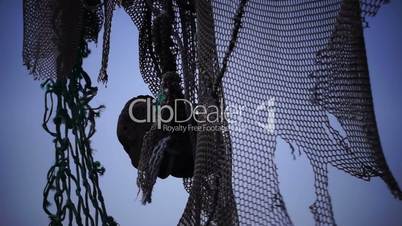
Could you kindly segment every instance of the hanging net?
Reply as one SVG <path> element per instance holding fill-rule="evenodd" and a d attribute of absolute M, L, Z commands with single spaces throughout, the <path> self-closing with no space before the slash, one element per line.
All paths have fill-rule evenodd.
<path fill-rule="evenodd" d="M 23 4 L 24 8 L 24 46 L 23 55 L 24 63 L 35 79 L 45 79 L 41 86 L 45 91 L 45 110 L 42 124 L 45 131 L 52 137 L 54 145 L 54 161 L 46 176 L 47 181 L 43 194 L 43 208 L 50 221 L 49 225 L 54 226 L 69 225 L 116 226 L 117 224 L 112 217 L 108 215 L 104 199 L 99 184 L 99 177 L 104 174 L 105 168 L 93 158 L 93 149 L 91 145 L 91 139 L 95 132 L 95 120 L 104 106 L 92 107 L 91 100 L 97 95 L 97 88 L 93 86 L 90 76 L 82 68 L 83 59 L 89 55 L 88 42 L 96 40 L 103 21 L 103 14 L 100 2 L 92 1 L 25 0 Z M 110 11 L 105 9 L 106 23 Z"/>
<path fill-rule="evenodd" d="M 142 75 L 153 93 L 157 93 L 162 73 L 160 69 L 161 60 L 155 48 L 156 42 L 153 29 L 161 24 L 159 18 L 170 12 L 168 25 L 173 30 L 171 37 L 174 44 L 171 49 L 179 66 L 177 71 L 184 78 L 183 86 L 186 98 L 196 104 L 208 106 L 223 102 L 227 106 L 246 106 L 240 114 L 232 116 L 228 123 L 230 130 L 225 132 L 197 132 L 194 177 L 190 180 L 185 180 L 185 186 L 189 188 L 190 196 L 179 225 L 292 225 L 278 185 L 278 176 L 274 158 L 277 138 L 282 138 L 294 148 L 305 153 L 314 170 L 316 200 L 310 207 L 317 225 L 335 225 L 330 196 L 328 192 L 328 167 L 333 166 L 359 178 L 367 180 L 375 176 L 381 176 L 397 198 L 401 198 L 401 192 L 386 164 L 379 140 L 372 101 L 362 27 L 366 25 L 365 16 L 374 16 L 384 1 L 327 0 L 323 1 L 249 1 L 206 0 L 195 1 L 123 1 L 124 7 L 140 31 L 140 64 Z M 336 117 L 344 132 L 333 126 L 330 120 L 331 115 Z M 256 111 L 261 104 L 265 104 L 266 108 Z M 264 126 L 257 126 L 257 122 L 266 122 Z"/>
<path fill-rule="evenodd" d="M 236 112 L 230 112 L 228 117 L 206 118 L 205 113 L 196 125 L 204 129 L 186 135 L 191 141 L 194 166 L 192 176 L 184 176 L 184 186 L 190 195 L 179 225 L 293 225 L 278 185 L 278 174 L 274 159 L 278 138 L 285 140 L 293 150 L 305 153 L 313 169 L 316 199 L 310 208 L 317 225 L 336 225 L 328 189 L 328 170 L 331 166 L 364 180 L 377 176 L 382 178 L 396 198 L 402 199 L 402 192 L 387 166 L 380 143 L 373 107 L 363 30 L 367 25 L 366 17 L 375 15 L 386 0 L 329 0 L 315 1 L 286 0 L 282 1 L 236 0 L 123 0 L 118 3 L 125 9 L 139 30 L 139 56 L 141 73 L 150 90 L 158 100 L 161 95 L 169 97 L 169 92 L 164 93 L 164 80 L 169 75 L 176 74 L 182 91 L 177 95 L 194 104 L 207 107 L 218 106 L 219 113 L 225 114 L 230 108 L 244 106 Z M 54 21 L 60 20 L 49 7 L 60 1 L 39 1 L 25 0 L 25 12 L 24 61 L 36 79 L 62 77 L 72 70 L 72 62 L 76 62 L 71 52 L 79 43 L 72 29 L 86 26 L 83 19 L 78 23 L 74 22 L 77 11 L 65 6 L 68 24 L 61 23 L 54 27 Z M 152 189 L 158 174 L 153 167 L 151 160 L 164 155 L 161 150 L 151 145 L 164 141 L 169 137 L 151 126 L 142 143 L 138 166 L 138 184 L 144 196 L 144 203 L 151 202 Z M 106 81 L 108 77 L 106 71 L 114 0 L 105 0 L 99 8 L 89 7 L 77 0 L 80 10 L 88 10 L 102 22 L 104 16 L 103 58 L 99 80 Z M 99 31 L 100 24 L 84 31 L 87 38 Z M 54 41 L 54 33 L 60 27 L 64 28 L 59 40 Z M 186 114 L 190 114 L 192 110 L 186 107 Z M 213 127 L 221 130 L 208 130 Z M 162 105 L 171 103 L 161 101 Z"/>

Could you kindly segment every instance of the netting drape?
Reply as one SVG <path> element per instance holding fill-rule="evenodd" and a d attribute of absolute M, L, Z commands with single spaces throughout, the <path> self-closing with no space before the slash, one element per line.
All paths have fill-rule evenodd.
<path fill-rule="evenodd" d="M 245 106 L 244 111 L 228 122 L 230 130 L 226 132 L 210 133 L 198 132 L 195 155 L 195 173 L 191 181 L 185 180 L 190 192 L 188 204 L 178 225 L 293 225 L 279 189 L 277 170 L 274 160 L 277 137 L 281 137 L 294 148 L 306 153 L 314 172 L 316 201 L 310 207 L 317 225 L 335 225 L 330 196 L 328 190 L 328 167 L 333 166 L 361 179 L 368 179 L 374 176 L 381 176 L 397 198 L 401 198 L 401 192 L 387 165 L 380 145 L 373 107 L 364 41 L 363 29 L 367 24 L 366 17 L 375 15 L 385 1 L 330 0 L 322 1 L 252 1 L 203 0 L 199 1 L 173 1 L 175 16 L 172 24 L 175 55 L 179 66 L 178 71 L 183 78 L 187 98 L 198 104 L 208 105 L 225 102 L 225 106 Z M 159 61 L 156 56 L 151 31 L 160 11 L 161 1 L 124 1 L 123 5 L 139 29 L 140 57 L 141 73 L 153 93 L 157 93 L 160 79 Z M 269 122 L 274 111 L 274 129 L 270 130 L 263 126 L 257 126 L 256 122 Z M 338 128 L 330 121 L 333 115 L 343 128 Z M 257 111 L 261 105 L 269 107 Z M 223 74 L 223 82 L 219 84 L 219 79 Z"/>

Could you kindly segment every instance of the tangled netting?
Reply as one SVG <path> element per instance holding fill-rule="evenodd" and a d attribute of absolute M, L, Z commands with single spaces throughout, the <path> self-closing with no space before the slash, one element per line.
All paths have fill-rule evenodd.
<path fill-rule="evenodd" d="M 94 0 L 81 1 L 35 0 L 24 0 L 24 47 L 23 56 L 25 64 L 36 79 L 46 79 L 42 86 L 45 90 L 45 109 L 43 121 L 43 129 L 52 136 L 54 145 L 54 163 L 50 168 L 46 177 L 47 181 L 43 194 L 43 209 L 49 218 L 51 226 L 69 225 L 114 226 L 118 224 L 108 215 L 104 199 L 99 184 L 99 176 L 104 174 L 105 170 L 98 161 L 94 161 L 91 139 L 95 132 L 95 118 L 99 116 L 102 107 L 92 107 L 90 103 L 97 93 L 97 88 L 92 85 L 91 79 L 82 67 L 83 59 L 89 55 L 88 42 L 96 40 L 104 19 L 101 2 Z M 113 3 L 109 3 L 109 9 L 105 7 L 105 23 L 107 26 L 111 15 Z M 106 40 L 105 45 L 107 45 L 108 36 Z"/>
<path fill-rule="evenodd" d="M 317 225 L 336 225 L 328 189 L 328 167 L 332 166 L 364 180 L 380 175 L 396 198 L 402 199 L 402 194 L 386 163 L 379 139 L 373 107 L 363 33 L 363 29 L 367 26 L 366 17 L 375 15 L 386 0 L 285 0 L 281 1 L 265 0 L 124 0 L 119 1 L 139 29 L 139 54 L 141 74 L 155 97 L 160 93 L 161 81 L 164 74 L 173 71 L 181 76 L 184 97 L 192 103 L 207 106 L 226 106 L 219 109 L 222 113 L 233 108 L 240 108 L 223 120 L 210 120 L 197 125 L 205 128 L 213 126 L 229 127 L 228 130 L 201 130 L 192 135 L 195 164 L 193 178 L 184 178 L 184 185 L 190 195 L 179 225 L 293 225 L 279 189 L 277 169 L 274 160 L 277 138 L 282 138 L 296 151 L 305 152 L 314 171 L 316 200 L 310 207 Z M 55 48 L 51 34 L 58 28 L 49 26 L 55 18 L 43 10 L 59 1 L 26 1 L 25 7 L 30 9 L 25 17 L 24 61 L 37 78 L 63 76 L 65 71 L 71 71 L 70 61 L 62 58 Z M 106 72 L 113 7 L 115 3 L 111 0 L 104 0 L 103 7 L 105 12 L 104 47 L 100 81 L 107 81 Z M 60 41 L 73 46 L 75 38 L 65 29 Z M 76 24 L 70 29 L 83 25 L 74 21 L 76 11 L 71 11 L 67 21 Z M 39 14 L 43 17 L 41 21 L 30 20 L 31 14 Z M 143 186 L 143 193 L 151 194 L 152 186 Z M 140 165 L 146 164 L 141 159 L 151 159 L 142 152 Z"/>
<path fill-rule="evenodd" d="M 51 79 L 46 80 L 42 85 L 45 90 L 45 111 L 43 121 L 43 128 L 52 136 L 55 149 L 55 160 L 47 175 L 47 183 L 44 190 L 44 198 L 43 207 L 50 219 L 50 225 L 53 226 L 63 225 L 63 222 L 68 222 L 75 225 L 100 225 L 113 226 L 117 225 L 112 217 L 107 214 L 103 196 L 99 184 L 99 175 L 103 175 L 106 169 L 97 161 L 94 160 L 92 155 L 93 150 L 89 141 L 95 132 L 95 118 L 98 117 L 103 106 L 97 107 L 91 107 L 89 103 L 95 96 L 97 92 L 97 88 L 92 86 L 89 76 L 81 67 L 82 60 L 80 63 L 76 64 L 68 78 L 59 79 L 55 81 Z M 83 46 L 81 54 L 86 57 L 88 53 L 87 48 Z"/>

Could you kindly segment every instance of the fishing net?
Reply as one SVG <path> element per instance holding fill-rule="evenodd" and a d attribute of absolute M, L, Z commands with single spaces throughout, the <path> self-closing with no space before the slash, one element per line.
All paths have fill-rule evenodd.
<path fill-rule="evenodd" d="M 35 79 L 45 79 L 41 86 L 45 91 L 45 109 L 42 127 L 51 136 L 54 144 L 54 161 L 46 176 L 47 182 L 43 192 L 43 208 L 49 219 L 51 226 L 70 225 L 94 225 L 116 226 L 117 224 L 112 217 L 108 215 L 104 199 L 99 184 L 99 177 L 104 174 L 105 168 L 93 158 L 93 149 L 90 142 L 92 137 L 95 133 L 95 120 L 99 115 L 103 106 L 93 107 L 90 102 L 97 95 L 97 88 L 92 85 L 91 78 L 82 67 L 83 59 L 89 55 L 88 42 L 96 40 L 104 19 L 103 7 L 105 10 L 105 25 L 109 27 L 113 3 L 102 6 L 99 1 L 91 0 L 82 1 L 78 0 L 67 1 L 49 0 L 24 0 L 24 42 L 23 57 L 24 63 Z M 107 32 L 105 32 L 105 45 L 107 45 Z M 103 77 L 107 75 L 100 73 Z"/>
<path fill-rule="evenodd" d="M 108 215 L 99 183 L 99 176 L 104 175 L 105 169 L 99 162 L 94 160 L 90 140 L 95 133 L 95 118 L 98 117 L 103 107 L 91 107 L 90 102 L 97 93 L 97 88 L 92 86 L 89 75 L 81 68 L 82 60 L 79 60 L 67 78 L 60 78 L 56 80 L 48 79 L 41 85 L 45 90 L 45 111 L 42 124 L 45 131 L 52 136 L 55 150 L 54 161 L 47 174 L 47 182 L 43 193 L 44 197 L 43 204 L 44 210 L 49 217 L 51 226 L 57 226 L 69 223 L 69 225 L 95 225 L 116 226 L 114 219 Z M 84 43 L 80 50 L 80 54 L 83 58 L 88 55 L 88 49 Z"/>
<path fill-rule="evenodd" d="M 313 168 L 316 199 L 310 208 L 317 225 L 335 225 L 330 196 L 328 190 L 328 168 L 332 166 L 364 180 L 377 176 L 382 178 L 396 198 L 402 199 L 402 194 L 385 161 L 378 134 L 373 107 L 363 32 L 367 24 L 366 17 L 375 15 L 386 0 L 326 0 L 320 1 L 300 0 L 273 1 L 243 0 L 166 0 L 122 0 L 121 4 L 139 29 L 139 54 L 141 74 L 154 96 L 158 96 L 164 75 L 173 72 L 180 76 L 184 98 L 194 105 L 218 106 L 219 112 L 229 116 L 225 117 L 216 116 L 198 123 L 202 129 L 191 134 L 193 147 L 194 167 L 193 177 L 184 179 L 184 185 L 189 193 L 189 199 L 178 225 L 293 225 L 278 186 L 278 176 L 274 158 L 278 138 L 285 140 L 294 151 L 304 152 Z M 54 18 L 46 9 L 53 1 L 26 1 L 25 21 L 24 60 L 36 78 L 64 76 L 61 72 L 70 70 L 68 60 L 60 66 L 51 37 L 54 31 L 50 25 Z M 104 1 L 105 17 L 104 47 L 100 81 L 107 81 L 106 73 L 111 19 L 114 1 Z M 151 194 L 156 177 L 139 170 L 139 185 L 144 194 Z M 152 149 L 143 149 L 139 165 L 148 165 L 145 161 L 153 158 Z M 70 46 L 76 46 L 73 35 L 67 35 Z M 43 30 L 35 30 L 39 23 L 45 23 Z M 40 22 L 33 19 L 40 14 L 44 20 Z M 191 109 L 186 107 L 187 114 L 191 114 Z M 41 8 L 37 2 L 45 2 Z M 222 128 L 217 131 L 209 128 Z M 147 140 L 144 144 L 155 142 Z"/>
<path fill-rule="evenodd" d="M 328 167 L 333 166 L 355 176 L 366 180 L 374 176 L 381 176 L 398 199 L 401 193 L 386 164 L 379 141 L 372 101 L 362 27 L 366 26 L 365 16 L 374 16 L 384 1 L 329 0 L 325 1 L 231 1 L 224 0 L 198 1 L 123 1 L 124 7 L 140 31 L 139 44 L 141 73 L 153 93 L 157 95 L 161 76 L 160 60 L 155 49 L 155 38 L 151 30 L 159 24 L 158 18 L 168 11 L 174 11 L 171 21 L 173 48 L 178 67 L 177 71 L 184 78 L 183 86 L 186 98 L 194 103 L 208 106 L 223 102 L 227 108 L 233 106 L 244 106 L 243 110 L 220 124 L 229 124 L 229 131 L 209 132 L 197 132 L 194 178 L 185 181 L 185 185 L 189 188 L 190 196 L 179 225 L 292 225 L 278 185 L 278 175 L 274 159 L 277 137 L 283 138 L 295 150 L 305 152 L 314 170 L 316 200 L 310 207 L 317 225 L 335 225 L 328 187 Z M 329 120 L 333 115 L 343 128 L 338 128 Z M 210 126 L 215 123 L 205 123 Z"/>

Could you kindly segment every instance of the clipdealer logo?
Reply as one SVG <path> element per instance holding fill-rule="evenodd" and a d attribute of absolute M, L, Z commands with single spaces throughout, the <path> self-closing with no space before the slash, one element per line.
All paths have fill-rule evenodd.
<path fill-rule="evenodd" d="M 179 123 L 184 123 L 192 121 L 198 124 L 209 123 L 213 124 L 227 121 L 231 127 L 236 127 L 237 130 L 242 130 L 243 121 L 246 114 L 248 118 L 253 117 L 256 126 L 261 127 L 269 133 L 273 134 L 275 130 L 275 99 L 271 98 L 252 108 L 246 105 L 229 105 L 225 107 L 222 103 L 220 106 L 212 105 L 207 106 L 201 105 L 196 105 L 185 99 L 176 99 L 174 102 L 174 106 L 166 105 L 159 106 L 154 104 L 150 98 L 140 98 L 132 101 L 129 106 L 129 115 L 132 120 L 137 123 L 157 123 L 157 128 L 159 129 L 174 130 L 165 126 L 167 124 L 172 122 Z M 138 103 L 146 103 L 146 115 L 145 119 L 137 119 L 133 113 L 134 105 Z M 178 106 L 186 106 L 190 110 L 188 115 L 184 118 L 179 119 L 177 114 L 178 110 Z M 177 129 L 198 130 L 196 129 L 186 128 L 182 126 L 176 126 Z M 264 114 L 264 118 L 260 116 Z"/>

